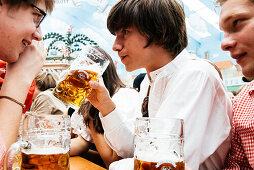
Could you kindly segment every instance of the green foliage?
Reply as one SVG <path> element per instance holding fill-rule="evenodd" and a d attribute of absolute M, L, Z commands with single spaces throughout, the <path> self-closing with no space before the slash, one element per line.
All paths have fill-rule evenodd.
<path fill-rule="evenodd" d="M 50 43 L 47 50 L 47 55 L 49 54 L 50 50 L 55 50 L 62 53 L 66 55 L 64 57 L 69 60 L 70 60 L 74 59 L 69 55 L 77 51 L 81 51 L 81 48 L 75 47 L 74 43 L 75 44 L 79 44 L 88 45 L 86 44 L 93 45 L 98 45 L 97 43 L 86 36 L 87 35 L 81 34 L 76 34 L 72 35 L 72 31 L 70 31 L 68 30 L 65 36 L 65 37 L 59 33 L 53 32 L 46 34 L 43 38 L 43 40 L 52 39 L 53 39 Z M 63 57 L 47 57 L 47 60 L 56 60 L 63 59 Z M 65 50 L 56 46 L 59 42 L 62 43 L 66 51 L 62 51 Z M 67 50 L 67 54 L 66 52 Z"/>

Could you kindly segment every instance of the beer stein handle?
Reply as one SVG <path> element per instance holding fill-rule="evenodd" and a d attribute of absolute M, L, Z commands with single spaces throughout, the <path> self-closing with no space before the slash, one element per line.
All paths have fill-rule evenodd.
<path fill-rule="evenodd" d="M 21 141 L 21 140 L 11 145 L 7 152 L 5 156 L 4 165 L 4 170 L 12 170 L 12 169 L 16 170 L 21 169 L 21 160 L 22 162 L 21 153 L 21 149 L 24 148 L 29 148 L 31 145 L 27 142 Z"/>

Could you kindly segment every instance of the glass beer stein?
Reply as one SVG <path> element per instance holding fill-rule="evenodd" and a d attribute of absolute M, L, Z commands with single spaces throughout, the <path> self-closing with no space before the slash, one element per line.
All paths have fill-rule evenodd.
<path fill-rule="evenodd" d="M 108 58 L 94 47 L 90 46 L 86 46 L 81 49 L 82 50 L 77 53 L 77 57 L 76 58 L 73 62 L 70 67 L 67 71 L 66 75 L 62 78 L 60 82 L 54 90 L 54 95 L 59 99 L 65 103 L 69 103 L 73 105 L 73 106 L 80 107 L 92 89 L 89 87 L 88 83 L 90 80 L 95 81 L 97 80 L 99 74 L 101 76 L 106 69 L 109 63 L 109 62 Z"/>
<path fill-rule="evenodd" d="M 134 160 L 134 170 L 184 170 L 185 168 L 184 156 L 183 147 L 184 143 L 183 128 L 183 119 L 176 119 L 154 118 L 143 117 L 136 119 L 135 130 L 135 136 L 134 143 L 135 141 Z"/>
<path fill-rule="evenodd" d="M 12 145 L 6 153 L 4 169 L 7 170 L 27 170 L 31 169 L 36 170 L 70 170 L 69 159 L 69 153 L 71 137 L 70 136 L 70 117 L 66 115 L 34 115 L 31 113 L 27 113 L 23 115 L 20 127 L 19 137 L 17 142 Z"/>

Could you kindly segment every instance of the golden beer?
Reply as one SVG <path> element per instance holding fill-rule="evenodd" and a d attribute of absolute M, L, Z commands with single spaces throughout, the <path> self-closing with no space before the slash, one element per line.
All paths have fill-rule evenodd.
<path fill-rule="evenodd" d="M 97 80 L 97 77 L 98 73 L 92 71 L 86 70 L 73 70 L 71 74 L 67 76 L 64 80 L 60 82 L 56 88 L 54 90 L 54 95 L 59 99 L 66 103 L 67 102 L 75 106 L 80 107 L 82 103 L 91 91 L 92 90 L 89 86 L 88 83 L 90 80 L 95 81 Z"/>
<path fill-rule="evenodd" d="M 31 154 L 27 154 L 22 152 L 22 159 L 21 170 L 61 170 L 68 170 L 70 169 L 69 160 L 69 153 L 49 154 L 49 155 Z"/>
<path fill-rule="evenodd" d="M 185 165 L 184 161 L 179 162 L 175 162 L 174 165 L 170 163 L 163 163 L 157 162 L 159 163 L 153 162 L 148 162 L 139 160 L 135 158 L 134 161 L 134 170 L 183 170 L 185 169 Z"/>

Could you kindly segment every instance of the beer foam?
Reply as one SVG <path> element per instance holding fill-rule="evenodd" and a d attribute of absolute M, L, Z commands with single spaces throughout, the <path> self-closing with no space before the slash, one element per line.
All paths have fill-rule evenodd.
<path fill-rule="evenodd" d="M 171 139 L 166 138 L 154 137 L 148 136 L 150 137 L 145 137 L 135 136 L 135 152 L 134 154 L 136 159 L 143 161 L 150 162 L 179 162 L 183 161 L 183 157 L 180 155 L 179 150 L 178 139 Z"/>
<path fill-rule="evenodd" d="M 26 154 L 44 155 L 60 154 L 66 153 L 69 152 L 69 149 L 67 149 L 56 147 L 44 148 L 34 147 L 31 149 L 23 149 L 23 151 L 22 152 Z"/>
<path fill-rule="evenodd" d="M 170 161 L 175 162 L 179 162 L 183 161 L 183 159 L 179 157 L 172 153 L 165 153 L 157 152 L 141 151 L 135 151 L 135 158 L 142 161 L 151 162 L 168 162 Z"/>
<path fill-rule="evenodd" d="M 73 67 L 71 67 L 70 70 L 87 70 L 95 72 L 101 75 L 103 72 L 101 67 L 99 63 L 95 63 L 91 65 L 82 65 L 84 64 Z"/>

